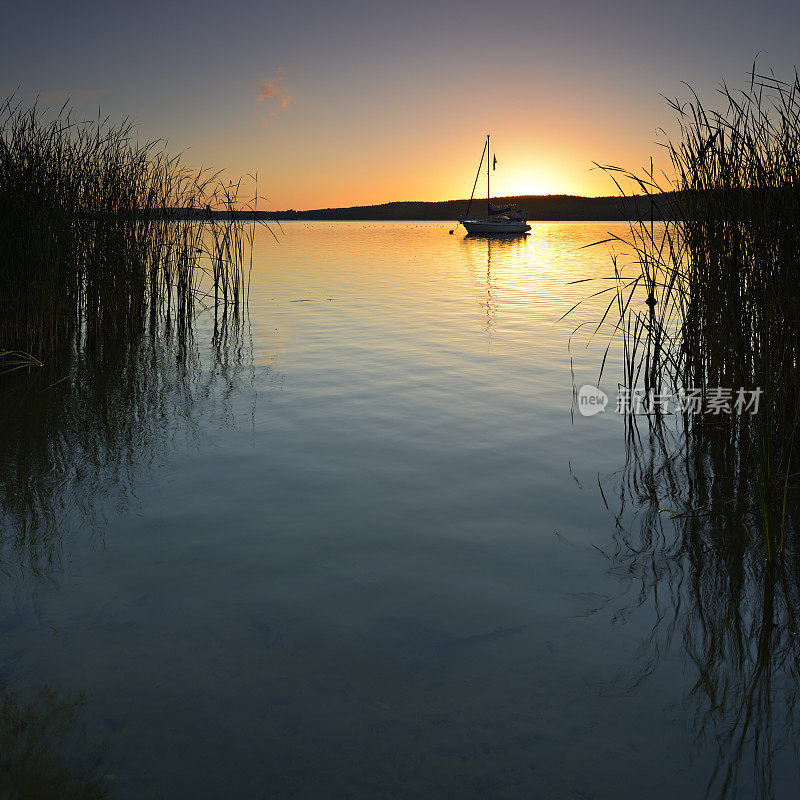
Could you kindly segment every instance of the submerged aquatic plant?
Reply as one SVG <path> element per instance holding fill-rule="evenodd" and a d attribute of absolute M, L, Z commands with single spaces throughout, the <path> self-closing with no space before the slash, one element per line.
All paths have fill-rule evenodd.
<path fill-rule="evenodd" d="M 109 796 L 111 786 L 107 776 L 100 776 L 99 769 L 104 753 L 104 747 L 91 745 L 85 732 L 81 717 L 86 702 L 82 696 L 72 697 L 61 696 L 48 687 L 42 688 L 30 702 L 24 702 L 13 692 L 0 685 L 0 796 L 14 800 L 46 800 L 57 797 L 66 800 L 99 800 Z"/>
<path fill-rule="evenodd" d="M 139 143 L 132 123 L 111 124 L 108 120 L 77 121 L 65 105 L 58 111 L 29 107 L 12 97 L 0 106 L 0 346 L 41 359 L 59 351 L 142 330 L 163 317 L 181 327 L 190 324 L 195 307 L 213 305 L 215 313 L 238 315 L 247 299 L 248 268 L 247 253 L 254 236 L 256 200 L 246 203 L 240 199 L 241 182 L 225 182 L 218 173 L 188 170 L 178 157 L 169 156 L 161 142 Z"/>

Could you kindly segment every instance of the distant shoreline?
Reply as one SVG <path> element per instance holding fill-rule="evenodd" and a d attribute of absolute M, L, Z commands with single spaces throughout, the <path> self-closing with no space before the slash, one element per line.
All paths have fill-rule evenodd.
<path fill-rule="evenodd" d="M 259 214 L 258 219 L 267 222 L 293 223 L 298 222 L 352 222 L 356 223 L 365 222 L 422 223 L 455 225 L 460 221 L 451 219 L 412 219 L 408 218 L 388 219 L 371 219 L 367 218 L 335 219 L 331 218 L 321 219 L 304 218 L 300 219 L 276 219 L 265 213 L 264 215 Z M 610 222 L 627 222 L 627 220 L 601 219 L 564 219 L 560 218 L 548 219 L 530 219 L 526 220 L 532 224 L 545 223 L 551 223 L 555 224 L 577 222 L 589 224 L 602 224 Z M 655 218 L 654 222 L 661 222 L 660 218 Z"/>
<path fill-rule="evenodd" d="M 659 204 L 666 205 L 667 195 L 658 195 L 652 198 L 641 196 L 623 198 L 618 196 L 593 198 L 568 195 L 535 195 L 493 198 L 494 205 L 512 205 L 526 210 L 528 221 L 626 221 L 641 215 L 647 218 L 662 219 Z M 464 217 L 467 207 L 468 199 L 432 202 L 401 201 L 367 206 L 358 206 L 297 211 L 293 209 L 261 212 L 241 212 L 240 218 L 270 221 L 424 221 L 454 222 Z M 473 200 L 470 217 L 486 216 L 486 200 Z M 206 216 L 211 213 L 214 218 L 223 219 L 228 216 L 228 211 L 210 212 L 198 210 L 190 215 L 193 219 Z"/>

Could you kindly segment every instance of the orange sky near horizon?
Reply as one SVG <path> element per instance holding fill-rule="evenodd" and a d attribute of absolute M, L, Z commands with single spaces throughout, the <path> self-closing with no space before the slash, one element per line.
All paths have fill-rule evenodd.
<path fill-rule="evenodd" d="M 658 122 L 666 123 L 666 104 L 657 94 L 650 100 L 649 117 L 627 118 L 624 104 L 615 107 L 606 97 L 603 107 L 583 109 L 594 121 L 591 132 L 585 131 L 585 118 L 562 107 L 564 102 L 542 90 L 535 92 L 543 105 L 540 112 L 520 110 L 513 98 L 499 98 L 492 109 L 477 114 L 432 99 L 416 121 L 397 119 L 390 109 L 404 107 L 404 98 L 397 98 L 386 112 L 344 115 L 322 134 L 319 127 L 317 101 L 310 86 L 311 98 L 294 88 L 292 106 L 268 121 L 264 128 L 239 139 L 235 160 L 226 165 L 228 175 L 244 175 L 257 164 L 261 210 L 298 210 L 378 204 L 395 201 L 433 201 L 466 198 L 471 192 L 487 131 L 491 134 L 492 155 L 497 157 L 497 168 L 491 171 L 491 196 L 564 194 L 603 196 L 618 194 L 612 178 L 592 162 L 621 166 L 637 171 L 649 163 L 650 156 L 661 156 L 663 169 L 668 167 L 656 142 Z M 201 130 L 185 157 L 187 163 L 214 163 L 214 157 L 226 151 L 224 136 L 207 138 Z M 485 161 L 475 191 L 476 198 L 486 197 Z"/>

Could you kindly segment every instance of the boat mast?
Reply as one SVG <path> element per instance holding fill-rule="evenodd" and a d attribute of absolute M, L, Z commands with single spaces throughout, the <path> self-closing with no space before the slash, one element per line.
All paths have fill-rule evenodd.
<path fill-rule="evenodd" d="M 469 217 L 469 213 L 480 174 L 482 166 L 484 155 L 488 155 L 487 153 L 488 139 L 487 135 L 487 141 L 484 145 L 478 167 L 477 169 L 472 191 L 464 218 L 465 219 Z"/>
<path fill-rule="evenodd" d="M 487 152 L 487 218 L 491 217 L 490 194 L 490 159 L 491 161 L 490 152 L 490 138 L 487 133 L 487 142 L 486 146 Z"/>

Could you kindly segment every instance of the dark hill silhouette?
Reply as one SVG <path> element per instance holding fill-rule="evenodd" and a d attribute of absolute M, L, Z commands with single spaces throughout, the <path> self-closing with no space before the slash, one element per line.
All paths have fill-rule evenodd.
<path fill-rule="evenodd" d="M 673 199 L 672 195 L 622 197 L 587 197 L 568 195 L 528 195 L 492 199 L 495 206 L 512 205 L 526 210 L 529 221 L 622 221 L 639 217 L 650 218 L 652 209 L 654 219 L 664 218 L 659 207 L 665 207 Z M 301 211 L 287 210 L 251 213 L 241 211 L 239 218 L 287 221 L 296 220 L 314 220 L 455 221 L 464 217 L 468 201 L 464 199 L 441 201 L 404 201 L 365 206 L 317 209 Z M 479 217 L 486 215 L 486 199 L 473 200 L 470 216 Z M 204 217 L 225 218 L 228 212 L 207 212 L 199 209 L 189 217 Z"/>
<path fill-rule="evenodd" d="M 643 196 L 629 198 L 611 197 L 587 197 L 567 195 L 528 195 L 492 199 L 495 205 L 512 204 L 527 211 L 529 220 L 536 221 L 626 220 L 640 213 L 645 217 L 650 217 L 651 199 Z M 302 211 L 288 210 L 266 213 L 264 216 L 279 220 L 370 220 L 455 221 L 464 216 L 468 201 L 464 199 L 433 202 L 415 201 L 391 202 L 377 205 L 319 209 Z M 486 200 L 473 200 L 470 216 L 485 216 L 486 212 Z M 658 206 L 666 200 L 666 196 L 656 196 L 655 201 L 655 218 L 661 218 Z"/>

